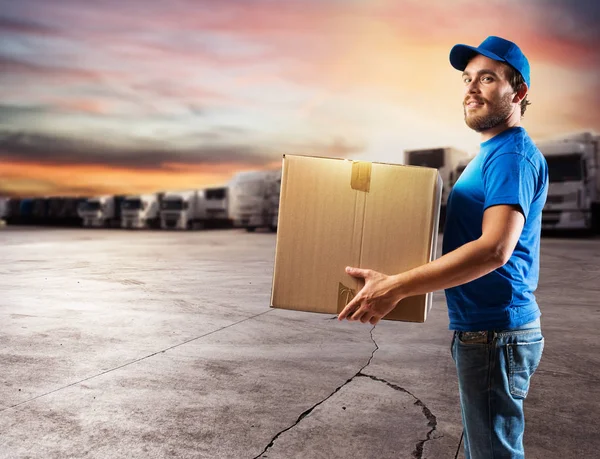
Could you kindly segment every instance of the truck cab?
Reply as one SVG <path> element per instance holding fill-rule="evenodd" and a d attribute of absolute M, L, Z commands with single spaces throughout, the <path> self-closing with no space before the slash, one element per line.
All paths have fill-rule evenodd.
<path fill-rule="evenodd" d="M 600 206 L 599 147 L 599 137 L 588 133 L 563 137 L 562 139 L 538 143 L 537 146 L 545 157 L 548 165 L 549 181 L 548 195 L 542 216 L 542 229 L 571 230 L 584 230 L 598 232 L 600 228 Z"/>
<path fill-rule="evenodd" d="M 206 214 L 204 203 L 204 195 L 202 190 L 187 190 L 183 191 L 166 192 L 162 200 L 160 215 L 162 229 L 176 229 L 180 230 L 193 229 L 199 229 L 203 227 Z"/>
<path fill-rule="evenodd" d="M 268 210 L 269 230 L 276 233 L 278 226 L 279 207 L 282 174 L 282 170 L 280 169 L 271 173 L 267 180 Z"/>
<path fill-rule="evenodd" d="M 153 228 L 158 228 L 160 225 L 160 196 L 157 194 L 144 194 L 142 195 L 130 195 L 125 197 L 121 205 L 121 227 L 130 229 Z"/>
<path fill-rule="evenodd" d="M 230 201 L 230 214 L 235 227 L 244 228 L 250 232 L 262 227 L 268 228 L 272 231 L 276 231 L 281 180 L 281 170 L 269 171 L 246 171 L 236 174 L 229 183 Z"/>
<path fill-rule="evenodd" d="M 103 196 L 88 198 L 78 211 L 83 221 L 83 227 L 118 227 L 120 224 L 120 204 L 123 199 L 123 196 L 117 196 L 105 195 Z"/>
<path fill-rule="evenodd" d="M 228 189 L 225 185 L 221 187 L 217 187 L 207 188 L 203 190 L 205 200 L 206 212 L 206 222 L 207 226 L 215 227 L 227 227 L 232 226 L 232 221 L 229 214 L 229 194 Z"/>

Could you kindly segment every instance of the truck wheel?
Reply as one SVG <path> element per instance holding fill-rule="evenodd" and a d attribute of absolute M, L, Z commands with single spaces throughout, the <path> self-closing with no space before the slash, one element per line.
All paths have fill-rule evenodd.
<path fill-rule="evenodd" d="M 274 233 L 278 232 L 277 231 L 277 226 L 273 225 L 270 225 L 269 228 L 270 231 Z"/>
<path fill-rule="evenodd" d="M 257 229 L 255 228 L 257 227 L 250 226 L 246 227 L 246 231 L 249 232 L 253 232 Z"/>

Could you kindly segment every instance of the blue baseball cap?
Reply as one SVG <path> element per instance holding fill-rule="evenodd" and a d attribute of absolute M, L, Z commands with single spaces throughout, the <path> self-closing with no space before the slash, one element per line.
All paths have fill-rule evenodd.
<path fill-rule="evenodd" d="M 519 47 L 514 43 L 505 39 L 495 36 L 489 36 L 478 47 L 474 47 L 462 44 L 457 44 L 451 49 L 449 57 L 451 65 L 458 70 L 464 71 L 470 59 L 477 54 L 480 54 L 494 60 L 506 63 L 513 67 L 516 71 L 520 73 L 529 88 L 531 87 L 530 82 L 530 67 L 527 59 Z"/>

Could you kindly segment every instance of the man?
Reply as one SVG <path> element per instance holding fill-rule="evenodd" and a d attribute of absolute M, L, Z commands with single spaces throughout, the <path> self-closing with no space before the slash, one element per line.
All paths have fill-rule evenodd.
<path fill-rule="evenodd" d="M 530 86 L 530 67 L 527 59 L 517 45 L 502 38 L 490 36 L 478 47 L 455 45 L 450 52 L 451 65 L 462 72 L 465 89 L 463 105 L 466 124 L 481 134 L 481 150 L 462 173 L 449 197 L 442 258 L 404 273 L 388 275 L 365 269 L 347 268 L 348 275 L 364 279 L 365 285 L 339 315 L 339 319 L 357 320 L 374 325 L 406 297 L 445 289 L 450 322 L 449 329 L 454 330 L 452 353 L 458 375 L 464 433 L 466 459 L 524 458 L 523 437 L 524 426 L 523 403 L 528 391 L 530 378 L 540 361 L 544 343 L 540 326 L 540 312 L 534 294 L 538 282 L 541 214 L 547 195 L 548 180 L 546 161 L 519 123 L 528 104 L 527 93 Z"/>

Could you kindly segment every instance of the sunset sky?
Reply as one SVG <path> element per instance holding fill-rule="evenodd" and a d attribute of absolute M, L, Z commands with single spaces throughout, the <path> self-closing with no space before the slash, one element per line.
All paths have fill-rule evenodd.
<path fill-rule="evenodd" d="M 531 102 L 522 124 L 535 140 L 583 130 L 600 131 L 600 3 L 596 0 L 487 0 L 168 0 L 0 0 L 0 195 L 83 195 L 142 192 L 199 187 L 226 183 L 237 171 L 278 167 L 283 154 L 306 154 L 400 163 L 403 149 L 452 146 L 476 153 L 480 137 L 465 126 L 462 111 L 463 87 L 460 74 L 449 65 L 448 52 L 455 43 L 477 45 L 489 35 L 499 35 L 518 43 L 530 60 L 532 72 Z"/>

